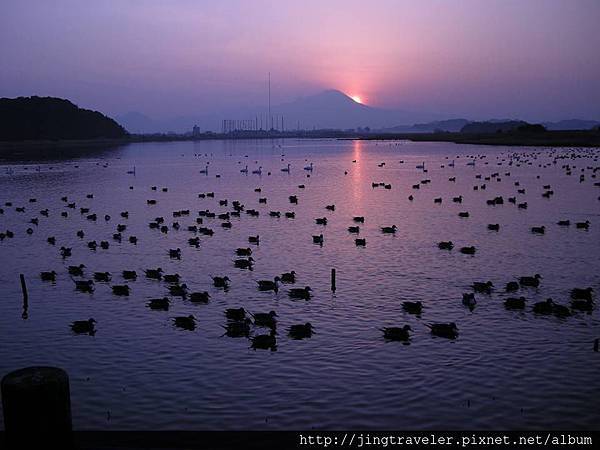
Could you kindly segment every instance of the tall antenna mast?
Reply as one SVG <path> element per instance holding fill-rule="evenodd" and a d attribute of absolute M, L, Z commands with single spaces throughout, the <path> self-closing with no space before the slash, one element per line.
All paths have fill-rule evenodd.
<path fill-rule="evenodd" d="M 270 71 L 268 74 L 268 116 L 270 119 L 271 115 L 271 97 L 270 78 Z"/>

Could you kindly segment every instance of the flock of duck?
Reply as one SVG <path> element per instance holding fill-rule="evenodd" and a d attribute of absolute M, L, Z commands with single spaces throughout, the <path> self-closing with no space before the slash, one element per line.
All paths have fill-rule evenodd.
<path fill-rule="evenodd" d="M 89 273 L 84 264 L 66 266 L 75 290 L 85 293 L 93 292 L 97 283 L 108 284 L 114 296 L 129 296 L 134 294 L 135 281 L 140 277 L 162 282 L 166 293 L 147 300 L 146 306 L 152 311 L 168 311 L 175 298 L 195 304 L 207 304 L 212 300 L 209 291 L 192 291 L 178 273 L 165 273 L 161 267 L 122 270 L 119 274 L 99 271 Z M 233 228 L 232 217 L 242 218 L 242 213 L 252 218 L 266 213 L 269 217 L 295 219 L 296 211 L 260 210 L 260 205 L 266 205 L 267 198 L 261 196 L 261 186 L 253 189 L 258 196 L 258 209 L 248 208 L 238 200 L 222 199 L 218 201 L 219 208 L 229 208 L 225 213 L 206 209 L 200 210 L 191 223 L 181 223 L 192 215 L 189 209 L 172 211 L 173 222 L 168 226 L 164 217 L 156 217 L 147 224 L 149 228 L 163 234 L 178 230 L 186 231 L 192 234 L 186 242 L 192 247 L 200 247 L 202 236 L 213 237 L 217 220 L 221 228 Z M 277 345 L 277 315 L 275 311 L 251 312 L 241 307 L 224 309 L 224 336 L 249 339 L 252 348 L 276 350 Z M 593 287 L 572 287 L 568 306 L 550 299 L 530 305 L 534 314 L 567 317 L 578 311 L 591 312 L 595 307 Z M 566 176 L 578 172 L 580 184 L 595 178 L 600 166 L 577 167 L 575 160 L 586 157 L 598 163 L 598 154 L 591 150 L 579 149 L 571 152 L 550 151 L 550 162 L 537 164 L 541 168 L 560 165 Z M 275 276 L 271 279 L 255 280 L 257 290 L 276 294 L 283 288 L 287 288 L 287 296 L 294 300 L 312 300 L 311 286 L 295 287 L 297 273 L 292 270 Z M 514 295 L 503 300 L 506 310 L 524 310 L 529 306 L 526 296 L 527 289 L 539 289 L 543 278 L 538 273 L 507 281 L 502 291 Z M 93 253 L 124 241 L 136 245 L 139 239 L 133 234 L 127 235 L 127 223 L 117 223 L 113 234 L 85 242 L 85 246 Z M 24 232 L 29 235 L 42 228 L 40 221 L 52 214 L 49 208 L 39 209 L 37 198 L 31 198 L 27 207 L 6 201 L 0 211 L 0 218 L 13 208 L 16 213 L 26 214 L 32 208 L 38 209 L 38 215 L 30 219 Z M 110 215 L 92 211 L 90 207 L 80 205 L 63 195 L 64 210 L 53 212 L 68 219 L 74 210 L 91 222 L 102 220 L 109 222 L 113 220 Z M 495 288 L 491 281 L 476 281 L 462 297 L 462 304 L 472 310 L 477 306 L 476 294 L 491 295 Z M 241 246 L 232 250 L 233 269 L 252 270 L 255 263 L 252 247 Z M 535 164 L 540 152 L 512 152 L 497 163 L 508 167 Z M 396 326 L 380 328 L 384 340 L 410 342 L 412 328 L 405 323 Z M 433 336 L 456 339 L 460 331 L 455 322 L 425 323 Z M 475 174 L 474 190 L 486 190 L 490 182 L 501 182 L 503 177 L 511 177 L 508 169 L 505 173 Z M 292 339 L 309 339 L 315 331 L 311 322 L 291 325 L 286 334 Z M 73 333 L 93 335 L 96 331 L 96 320 L 90 319 L 73 321 L 70 326 Z M 196 330 L 196 316 L 189 314 L 170 318 L 174 327 L 190 331 Z M 507 198 L 506 203 L 515 205 L 519 209 L 527 209 L 528 205 L 522 198 L 527 191 L 514 181 L 515 195 Z M 568 227 L 574 224 L 576 229 L 588 230 L 592 225 L 591 220 L 577 221 L 557 216 L 555 227 Z M 422 301 L 406 301 L 401 304 L 404 311 L 420 318 L 425 308 Z M 51 235 L 46 238 L 49 245 L 59 246 L 59 256 L 64 260 L 72 256 L 72 248 L 61 244 L 55 236 Z M 229 290 L 231 281 L 226 274 L 211 276 L 213 288 L 225 291 Z M 365 216 L 354 216 L 346 229 L 350 235 L 359 235 Z M 431 179 L 424 178 L 412 187 L 415 192 L 407 197 L 410 202 L 418 201 L 417 193 L 431 183 Z M 489 165 L 485 155 L 472 155 L 467 157 L 467 165 L 476 167 Z M 55 270 L 40 272 L 41 281 L 55 283 L 58 275 Z M 551 224 L 531 224 L 530 233 L 544 234 Z M 395 234 L 399 228 L 394 224 L 386 224 L 379 227 L 382 234 Z M 470 244 L 459 247 L 459 253 L 475 256 L 478 249 Z M 439 241 L 436 246 L 443 251 L 453 251 L 455 244 L 451 241 Z M 181 259 L 183 251 L 179 248 L 171 248 L 164 258 Z M 485 202 L 492 207 L 505 204 L 504 196 L 495 196 Z M 555 194 L 551 185 L 543 184 L 541 196 L 549 199 Z M 392 189 L 392 184 L 383 182 L 371 182 L 372 189 Z M 315 224 L 326 228 L 332 216 L 314 218 Z M 258 246 L 262 240 L 258 234 L 247 238 L 247 245 Z M 325 244 L 325 234 L 312 235 L 312 242 L 321 246 Z M 299 195 L 294 192 L 287 197 L 291 206 L 298 205 Z M 0 233 L 0 241 L 14 237 L 15 231 L 7 230 Z M 355 237 L 354 244 L 359 247 L 367 246 L 366 237 Z M 311 163 L 303 167 L 307 177 L 312 176 L 315 166 Z M 215 198 L 215 192 L 198 193 L 198 199 Z M 500 232 L 501 226 L 497 223 L 488 223 L 488 231 Z M 83 229 L 76 231 L 77 238 L 83 241 L 89 232 Z M 424 162 L 414 168 L 426 175 L 429 169 Z M 129 211 L 121 211 L 119 221 L 126 222 L 130 216 Z M 463 195 L 450 197 L 450 202 L 463 204 Z M 263 176 L 263 167 L 258 165 L 250 174 Z M 323 205 L 328 214 L 335 213 L 335 204 Z M 149 209 L 158 202 L 153 196 L 145 201 Z M 199 173 L 208 177 L 210 172 L 208 163 Z M 469 211 L 465 210 L 458 213 L 463 220 L 470 217 Z M 453 159 L 440 167 L 454 167 L 456 163 Z M 288 163 L 280 171 L 290 173 L 292 166 Z M 444 198 L 436 197 L 433 205 L 443 204 Z M 249 176 L 247 164 L 239 173 Z M 150 192 L 159 191 L 159 186 L 150 186 Z M 95 196 L 91 193 L 85 197 L 90 203 Z M 306 186 L 301 183 L 297 188 L 302 191 Z M 456 175 L 447 180 L 456 183 Z M 592 182 L 593 186 L 600 187 L 600 182 Z M 377 166 L 384 167 L 387 162 L 382 162 Z M 116 282 L 118 275 L 124 281 Z M 167 192 L 169 188 L 163 187 L 161 191 Z"/>

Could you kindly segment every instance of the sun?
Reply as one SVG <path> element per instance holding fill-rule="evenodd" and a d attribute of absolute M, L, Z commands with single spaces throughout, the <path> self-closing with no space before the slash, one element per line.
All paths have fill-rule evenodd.
<path fill-rule="evenodd" d="M 361 97 L 357 95 L 352 95 L 349 97 L 357 103 L 363 104 L 361 103 L 363 103 Z"/>

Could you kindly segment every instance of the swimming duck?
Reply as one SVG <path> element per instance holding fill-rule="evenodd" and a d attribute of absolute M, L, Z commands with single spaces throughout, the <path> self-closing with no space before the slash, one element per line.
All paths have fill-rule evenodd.
<path fill-rule="evenodd" d="M 181 249 L 179 248 L 175 248 L 177 249 L 169 249 L 169 256 L 170 258 L 179 259 L 181 258 Z"/>
<path fill-rule="evenodd" d="M 273 281 L 269 280 L 259 280 L 257 281 L 258 287 L 259 290 L 264 291 L 268 291 L 272 290 L 276 292 L 277 292 L 279 287 L 278 285 L 281 280 L 278 276 L 276 276 Z"/>
<path fill-rule="evenodd" d="M 108 272 L 95 272 L 94 275 L 94 280 L 98 282 L 106 282 L 110 281 L 111 277 L 111 274 Z"/>
<path fill-rule="evenodd" d="M 331 204 L 333 205 L 326 205 L 325 208 L 330 211 L 335 211 L 335 205 Z"/>
<path fill-rule="evenodd" d="M 296 275 L 295 271 L 292 270 L 291 272 L 284 273 L 281 275 L 281 279 L 283 283 L 295 283 L 295 275 Z"/>
<path fill-rule="evenodd" d="M 355 241 L 355 245 L 358 246 L 366 246 L 366 238 L 356 238 Z"/>
<path fill-rule="evenodd" d="M 473 255 L 476 253 L 476 247 L 472 246 L 468 247 L 461 247 L 460 252 L 464 254 Z"/>
<path fill-rule="evenodd" d="M 133 244 L 137 244 L 138 240 L 139 239 L 135 236 L 130 236 L 129 238 L 129 242 Z"/>
<path fill-rule="evenodd" d="M 196 303 L 202 303 L 207 304 L 210 300 L 210 296 L 208 292 L 204 291 L 202 292 L 194 292 L 190 294 L 189 299 L 191 302 Z"/>
<path fill-rule="evenodd" d="M 172 296 L 175 296 L 185 298 L 187 295 L 187 290 L 188 292 L 187 285 L 184 283 L 180 285 L 179 284 L 171 285 L 169 287 L 169 291 Z"/>
<path fill-rule="evenodd" d="M 121 296 L 129 296 L 130 291 L 130 287 L 127 285 L 113 285 L 112 288 L 113 294 Z"/>
<path fill-rule="evenodd" d="M 353 216 L 353 221 L 359 223 L 364 223 L 365 219 L 363 216 L 355 216 L 354 218 Z"/>
<path fill-rule="evenodd" d="M 382 232 L 385 233 L 392 233 L 392 234 L 396 232 L 397 228 L 396 224 L 391 226 L 381 227 Z"/>
<path fill-rule="evenodd" d="M 246 259 L 243 258 L 239 259 L 234 259 L 233 261 L 233 265 L 239 269 L 247 269 L 252 270 L 252 264 L 254 264 L 254 260 L 251 255 Z"/>
<path fill-rule="evenodd" d="M 311 287 L 307 286 L 303 288 L 294 288 L 289 290 L 288 294 L 290 298 L 299 299 L 309 300 L 311 297 Z"/>
<path fill-rule="evenodd" d="M 567 317 L 571 316 L 571 312 L 568 307 L 558 304 L 554 303 L 552 306 L 552 314 L 558 317 Z"/>
<path fill-rule="evenodd" d="M 270 217 L 277 217 L 277 218 L 281 217 L 281 212 L 279 211 L 270 211 L 269 213 Z"/>
<path fill-rule="evenodd" d="M 451 241 L 442 241 L 438 243 L 438 248 L 444 250 L 452 250 L 454 246 L 453 242 Z"/>
<path fill-rule="evenodd" d="M 421 301 L 404 301 L 402 304 L 403 310 L 407 312 L 407 313 L 414 314 L 418 315 L 422 313 L 423 305 Z"/>
<path fill-rule="evenodd" d="M 54 271 L 51 271 L 47 272 L 42 272 L 40 273 L 40 277 L 42 281 L 50 281 L 54 282 L 56 279 L 56 272 Z"/>
<path fill-rule="evenodd" d="M 436 336 L 445 338 L 454 339 L 458 336 L 458 329 L 455 323 L 451 322 L 452 323 L 440 323 L 426 324 L 427 327 L 430 328 L 432 334 Z"/>
<path fill-rule="evenodd" d="M 166 296 L 162 298 L 150 299 L 147 305 L 150 309 L 155 310 L 169 311 L 168 310 L 170 305 L 170 301 Z"/>
<path fill-rule="evenodd" d="M 576 288 L 572 289 L 570 295 L 572 300 L 573 299 L 587 300 L 591 301 L 592 299 L 593 288 L 589 287 L 587 288 Z"/>
<path fill-rule="evenodd" d="M 534 287 L 538 287 L 540 284 L 541 275 L 537 274 L 533 275 L 535 276 L 527 276 L 521 277 L 519 278 L 519 282 L 521 286 Z"/>
<path fill-rule="evenodd" d="M 276 342 L 276 335 L 275 330 L 270 330 L 272 331 L 268 334 L 257 335 L 252 337 L 252 343 L 251 347 L 256 350 L 257 349 L 262 349 L 266 350 L 269 349 L 272 351 L 276 351 L 277 347 Z"/>
<path fill-rule="evenodd" d="M 498 225 L 500 224 L 488 224 L 487 228 L 491 231 L 499 231 L 500 226 Z"/>
<path fill-rule="evenodd" d="M 509 292 L 513 292 L 518 290 L 519 288 L 519 283 L 515 281 L 511 281 L 506 284 L 506 291 Z"/>
<path fill-rule="evenodd" d="M 146 269 L 145 271 L 145 275 L 147 278 L 159 280 L 162 278 L 162 270 L 160 267 L 156 269 Z"/>
<path fill-rule="evenodd" d="M 293 195 L 289 196 L 289 202 L 293 204 L 297 204 L 298 203 L 298 199 L 296 195 Z"/>
<path fill-rule="evenodd" d="M 321 235 L 312 235 L 313 243 L 318 244 L 323 244 L 324 240 L 323 234 L 319 234 Z"/>
<path fill-rule="evenodd" d="M 198 247 L 200 242 L 200 241 L 199 237 L 196 237 L 188 239 L 188 244 L 191 246 Z"/>
<path fill-rule="evenodd" d="M 312 162 L 308 165 L 310 166 L 306 166 L 305 165 L 304 170 L 309 171 L 313 171 L 313 164 Z"/>
<path fill-rule="evenodd" d="M 590 297 L 589 299 L 571 299 L 571 308 L 575 310 L 584 311 L 589 312 L 593 310 L 594 305 L 593 301 Z"/>
<path fill-rule="evenodd" d="M 242 307 L 238 308 L 229 308 L 225 310 L 225 315 L 227 319 L 234 321 L 242 321 L 246 319 L 246 313 L 245 308 Z"/>
<path fill-rule="evenodd" d="M 136 271 L 134 271 L 124 270 L 122 273 L 123 278 L 126 280 L 134 280 L 137 278 L 137 274 Z"/>
<path fill-rule="evenodd" d="M 468 218 L 469 216 L 469 212 L 459 212 L 459 217 L 464 218 Z"/>
<path fill-rule="evenodd" d="M 168 283 L 178 283 L 180 280 L 180 275 L 176 273 L 177 274 L 165 274 L 163 277 L 163 281 L 167 282 Z"/>
<path fill-rule="evenodd" d="M 102 241 L 100 242 L 100 246 L 103 250 L 107 250 L 109 247 L 109 242 L 107 241 Z"/>
<path fill-rule="evenodd" d="M 254 313 L 249 313 L 254 320 L 254 324 L 258 326 L 263 326 L 272 328 L 276 328 L 277 321 L 276 317 L 278 317 L 277 313 L 272 310 L 267 313 L 260 313 L 252 314 Z"/>
<path fill-rule="evenodd" d="M 77 276 L 82 276 L 83 274 L 83 269 L 85 268 L 85 264 L 81 264 L 77 266 L 68 266 L 68 272 L 70 275 Z"/>
<path fill-rule="evenodd" d="M 214 276 L 213 278 L 212 276 L 213 284 L 214 286 L 218 288 L 228 288 L 230 279 L 226 276 L 222 277 L 218 276 Z"/>
<path fill-rule="evenodd" d="M 252 250 L 249 248 L 237 248 L 236 251 L 236 255 L 239 256 L 249 256 L 252 254 Z"/>
<path fill-rule="evenodd" d="M 289 337 L 295 340 L 299 340 L 312 337 L 314 329 L 310 322 L 303 324 L 297 324 L 291 326 L 288 333 Z"/>
<path fill-rule="evenodd" d="M 258 245 L 260 241 L 260 239 L 259 235 L 255 235 L 257 236 L 250 236 L 248 237 L 248 241 L 249 243 L 253 243 Z"/>
<path fill-rule="evenodd" d="M 90 293 L 93 292 L 94 288 L 94 284 L 93 280 L 73 280 L 75 284 L 75 288 L 77 291 Z"/>
<path fill-rule="evenodd" d="M 473 290 L 476 292 L 490 294 L 492 290 L 493 286 L 493 284 L 490 280 L 486 282 L 474 282 L 472 286 Z"/>
<path fill-rule="evenodd" d="M 552 313 L 554 304 L 553 300 L 550 298 L 545 301 L 536 303 L 535 303 L 533 307 L 533 311 L 534 313 L 547 315 Z"/>
<path fill-rule="evenodd" d="M 463 305 L 467 307 L 472 310 L 473 310 L 476 304 L 477 303 L 475 298 L 474 293 L 463 293 L 462 297 L 462 301 Z"/>
<path fill-rule="evenodd" d="M 525 307 L 525 298 L 523 297 L 516 298 L 510 297 L 512 298 L 508 298 L 504 301 L 504 305 L 506 309 L 510 309 L 514 310 L 519 309 L 524 309 Z"/>
<path fill-rule="evenodd" d="M 225 325 L 221 325 L 225 330 L 225 335 L 229 337 L 235 338 L 244 337 L 249 337 L 251 328 L 250 326 L 252 322 L 250 319 L 244 319 L 237 321 L 230 321 Z"/>
<path fill-rule="evenodd" d="M 324 218 L 316 218 L 315 220 L 316 224 L 325 225 L 327 225 L 327 218 L 323 217 Z"/>
<path fill-rule="evenodd" d="M 545 226 L 540 226 L 538 227 L 532 227 L 531 230 L 532 233 L 541 234 L 545 234 Z"/>
<path fill-rule="evenodd" d="M 285 212 L 285 217 L 291 219 L 295 218 L 295 212 Z"/>
<path fill-rule="evenodd" d="M 196 326 L 196 320 L 194 316 L 192 315 L 187 315 L 189 316 L 184 316 L 174 317 L 173 320 L 175 326 L 182 329 L 186 330 L 191 331 L 195 330 Z"/>
<path fill-rule="evenodd" d="M 359 226 L 351 226 L 347 228 L 350 233 L 359 233 L 360 231 L 360 230 Z"/>
<path fill-rule="evenodd" d="M 77 237 L 81 238 L 85 237 L 83 236 L 85 235 L 83 230 L 79 230 L 79 232 L 78 230 L 76 234 L 77 236 Z"/>
<path fill-rule="evenodd" d="M 413 330 L 409 325 L 405 325 L 402 327 L 385 327 L 381 329 L 383 333 L 385 340 L 390 341 L 408 341 L 410 338 L 410 334 L 409 332 Z"/>
<path fill-rule="evenodd" d="M 88 248 L 90 248 L 92 250 L 96 250 L 98 245 L 96 241 L 91 241 L 87 243 Z"/>
<path fill-rule="evenodd" d="M 75 321 L 71 323 L 70 327 L 73 332 L 77 334 L 86 334 L 93 335 L 95 332 L 95 325 L 96 321 L 92 318 L 85 320 Z"/>
<path fill-rule="evenodd" d="M 577 222 L 576 224 L 576 228 L 581 229 L 589 229 L 590 222 L 588 221 L 584 221 L 586 222 Z"/>

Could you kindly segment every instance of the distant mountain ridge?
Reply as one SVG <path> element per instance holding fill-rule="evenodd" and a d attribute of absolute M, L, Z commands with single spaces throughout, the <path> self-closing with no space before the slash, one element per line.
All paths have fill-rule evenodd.
<path fill-rule="evenodd" d="M 68 100 L 51 97 L 34 97 L 0 98 L 0 141 L 39 140 L 63 140 L 113 138 L 119 138 L 127 135 L 125 129 L 115 121 L 99 112 L 80 108 Z"/>

